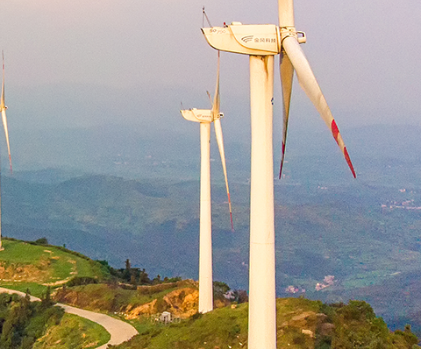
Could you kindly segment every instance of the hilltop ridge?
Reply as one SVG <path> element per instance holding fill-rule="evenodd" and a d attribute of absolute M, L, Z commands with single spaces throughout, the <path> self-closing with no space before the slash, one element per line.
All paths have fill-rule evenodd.
<path fill-rule="evenodd" d="M 247 321 L 248 303 L 239 303 L 223 295 L 230 289 L 225 283 L 214 282 L 215 302 L 215 311 L 202 315 L 197 313 L 198 297 L 197 282 L 190 280 L 183 280 L 157 277 L 151 280 L 145 270 L 131 267 L 130 262 L 126 260 L 126 268 L 114 269 L 105 261 L 93 261 L 77 252 L 70 251 L 62 247 L 47 245 L 45 239 L 40 239 L 36 242 L 28 242 L 5 239 L 5 254 L 0 254 L 0 275 L 8 275 L 9 279 L 1 279 L 4 286 L 17 289 L 26 287 L 39 293 L 46 299 L 46 293 L 52 288 L 52 298 L 63 303 L 114 315 L 131 322 L 138 329 L 139 334 L 126 343 L 115 347 L 121 349 L 134 348 L 163 349 L 181 348 L 186 349 L 209 349 L 222 348 L 228 344 L 232 348 L 247 348 Z M 362 301 L 351 301 L 347 304 L 339 303 L 329 305 L 299 297 L 301 298 L 277 298 L 277 338 L 278 348 L 289 347 L 299 349 L 353 348 L 356 344 L 361 348 L 405 349 L 417 348 L 418 339 L 411 331 L 410 325 L 391 333 L 382 318 L 377 317 L 370 305 Z M 59 328 L 49 330 L 43 341 L 48 347 L 51 343 L 50 335 L 58 342 L 65 333 Z M 163 325 L 160 319 L 163 312 L 171 313 L 172 325 Z M 242 297 L 234 299 L 243 302 L 247 299 Z"/>

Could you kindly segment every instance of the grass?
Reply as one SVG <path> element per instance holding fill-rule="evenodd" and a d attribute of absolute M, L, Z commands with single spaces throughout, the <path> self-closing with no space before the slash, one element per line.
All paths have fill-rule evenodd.
<path fill-rule="evenodd" d="M 48 285 L 53 287 L 61 285 L 75 276 L 91 277 L 101 279 L 104 277 L 104 270 L 100 264 L 82 256 L 67 251 L 60 248 L 49 245 L 34 245 L 23 241 L 3 239 L 3 244 L 4 250 L 0 252 L 0 286 L 18 290 L 25 292 L 28 288 L 33 296 L 39 296 L 44 293 Z"/>
<path fill-rule="evenodd" d="M 162 299 L 167 294 L 177 289 L 177 287 L 171 288 L 150 294 L 142 294 L 135 290 L 127 290 L 115 286 L 104 284 L 91 284 L 87 285 L 79 286 L 68 288 L 66 292 L 73 292 L 78 297 L 73 297 L 78 300 L 76 306 L 91 310 L 110 312 L 117 311 L 129 305 L 133 306 L 133 307 L 151 302 L 155 299 Z M 59 296 L 58 301 L 62 301 Z"/>
<path fill-rule="evenodd" d="M 188 321 L 184 321 L 178 324 L 172 324 L 168 326 L 157 325 L 151 325 L 148 329 L 146 323 L 143 331 L 129 342 L 116 347 L 118 348 L 138 348 L 159 349 L 171 349 L 176 348 L 195 349 L 199 348 L 208 349 L 213 349 L 218 346 L 221 348 L 228 348 L 228 344 L 233 348 L 241 348 L 243 344 L 247 342 L 247 320 L 248 304 L 243 304 L 234 309 L 228 308 L 217 309 L 210 313 L 196 316 Z"/>
<path fill-rule="evenodd" d="M 52 348 L 59 349 L 70 348 L 74 349 L 85 348 L 95 348 L 110 341 L 110 334 L 101 326 L 89 320 L 70 314 L 64 314 L 59 324 L 49 328 L 44 336 L 37 341 L 33 347 L 35 349 L 43 349 Z"/>
<path fill-rule="evenodd" d="M 388 330 L 386 325 L 381 318 L 376 318 L 372 308 L 365 302 L 353 301 L 341 307 L 331 307 L 320 302 L 294 298 L 277 299 L 277 348 L 303 349 L 308 348 L 376 348 L 403 349 L 416 348 L 412 345 L 417 343 L 417 338 L 407 330 L 393 333 Z M 238 349 L 247 347 L 248 335 L 248 304 L 241 304 L 235 308 L 226 307 L 201 315 L 197 315 L 188 320 L 178 324 L 162 325 L 145 324 L 139 335 L 127 342 L 112 348 L 125 349 L 145 348 L 152 349 L 206 349 L 227 348 Z M 326 332 L 322 335 L 320 331 L 324 324 L 334 325 L 330 332 Z"/>
<path fill-rule="evenodd" d="M 42 256 L 48 257 L 48 253 L 44 252 L 46 248 L 43 246 L 32 245 L 25 242 L 16 241 L 12 241 L 3 239 L 2 243 L 4 250 L 0 252 L 0 261 L 5 262 L 14 261 L 18 261 L 23 264 L 32 264 L 36 263 L 40 260 Z"/>
<path fill-rule="evenodd" d="M 162 324 L 159 324 L 155 323 L 148 318 L 141 318 L 133 320 L 128 320 L 123 317 L 115 315 L 112 316 L 127 323 L 128 323 L 134 327 L 138 332 L 140 334 L 147 334 L 152 331 L 156 330 L 158 328 L 163 328 L 167 325 Z"/>
<path fill-rule="evenodd" d="M 96 278 L 101 280 L 104 276 L 104 270 L 100 264 L 85 257 L 59 247 L 48 245 L 36 245 L 21 241 L 3 239 L 4 250 L 0 252 L 0 286 L 25 292 L 29 289 L 32 296 L 41 297 L 46 291 L 48 286 L 55 287 L 60 286 L 75 276 Z M 58 325 L 54 325 L 47 329 L 47 334 L 35 343 L 34 348 L 40 349 L 47 348 L 95 348 L 109 341 L 110 335 L 102 326 L 83 318 L 66 313 Z"/>
<path fill-rule="evenodd" d="M 16 290 L 23 292 L 25 292 L 29 289 L 31 295 L 34 296 L 41 298 L 42 295 L 45 294 L 46 290 L 47 290 L 47 286 L 32 282 L 14 282 L 6 283 L 0 282 L 0 286 L 6 288 Z"/>

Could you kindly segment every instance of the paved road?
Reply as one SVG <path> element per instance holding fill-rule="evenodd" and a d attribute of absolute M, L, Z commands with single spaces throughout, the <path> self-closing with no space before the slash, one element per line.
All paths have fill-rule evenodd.
<path fill-rule="evenodd" d="M 120 344 L 130 339 L 134 336 L 138 334 L 137 330 L 129 324 L 123 321 L 116 319 L 104 314 L 98 313 L 77 308 L 63 304 L 57 302 L 57 306 L 62 307 L 66 313 L 74 314 L 92 321 L 104 327 L 106 331 L 110 333 L 111 337 L 109 342 L 97 348 L 98 349 L 106 349 L 109 344 L 115 345 Z M 18 291 L 4 288 L 0 287 L 0 293 L 18 294 L 25 297 L 25 293 Z M 40 299 L 30 295 L 31 301 L 40 301 Z"/>

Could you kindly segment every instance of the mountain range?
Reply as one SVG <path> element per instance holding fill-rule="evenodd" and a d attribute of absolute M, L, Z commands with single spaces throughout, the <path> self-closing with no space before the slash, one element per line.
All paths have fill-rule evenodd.
<path fill-rule="evenodd" d="M 421 196 L 420 174 L 421 168 L 419 126 L 382 126 L 374 125 L 342 131 L 357 173 L 357 180 L 353 179 L 339 151 L 328 133 L 318 129 L 312 134 L 308 128 L 300 132 L 292 127 L 288 141 L 284 178 L 278 181 L 274 172 L 276 228 L 277 294 L 296 296 L 303 294 L 310 298 L 331 302 L 353 299 L 369 300 L 378 315 L 385 317 L 391 327 L 410 321 L 415 331 L 421 330 L 421 322 L 418 318 L 420 294 L 417 289 L 420 260 Z M 46 237 L 52 243 L 79 251 L 95 259 L 106 260 L 115 267 L 121 267 L 126 259 L 130 259 L 132 265 L 147 269 L 151 275 L 179 276 L 198 279 L 199 211 L 199 165 L 198 131 L 188 138 L 181 130 L 163 131 L 162 135 L 141 127 L 108 127 L 81 130 L 33 131 L 30 136 L 35 145 L 24 152 L 16 147 L 18 171 L 11 177 L 2 178 L 3 235 L 28 240 Z M 227 163 L 233 209 L 235 233 L 231 232 L 223 178 L 216 147 L 212 149 L 212 206 L 214 260 L 214 278 L 229 284 L 232 288 L 248 289 L 249 195 L 250 143 L 241 137 L 231 141 L 226 137 Z M 275 165 L 279 157 L 279 146 L 275 146 Z M 392 299 L 406 299 L 404 303 Z"/>

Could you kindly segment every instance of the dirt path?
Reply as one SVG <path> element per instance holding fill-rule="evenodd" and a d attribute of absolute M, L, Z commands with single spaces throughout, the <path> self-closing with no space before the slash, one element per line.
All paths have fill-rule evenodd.
<path fill-rule="evenodd" d="M 65 311 L 67 313 L 73 314 L 87 319 L 92 321 L 104 327 L 106 331 L 110 333 L 111 337 L 109 342 L 97 348 L 98 349 L 106 349 L 109 344 L 115 345 L 120 344 L 130 339 L 134 336 L 138 334 L 137 330 L 134 327 L 127 323 L 104 314 L 98 313 L 77 308 L 63 304 L 59 303 L 55 305 L 62 307 Z M 25 293 L 18 291 L 4 288 L 0 287 L 0 293 L 18 294 L 25 297 Z M 40 301 L 40 299 L 30 295 L 31 301 Z"/>

